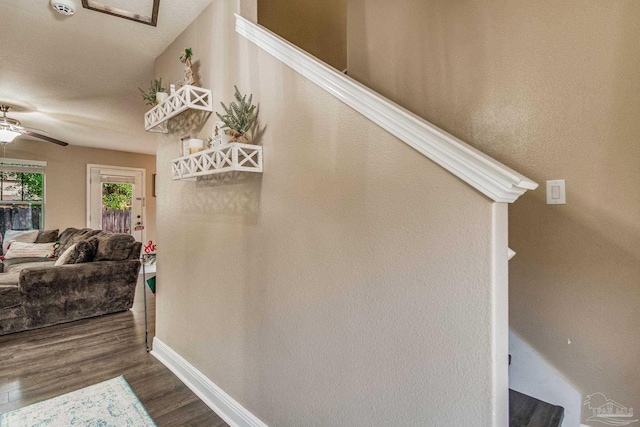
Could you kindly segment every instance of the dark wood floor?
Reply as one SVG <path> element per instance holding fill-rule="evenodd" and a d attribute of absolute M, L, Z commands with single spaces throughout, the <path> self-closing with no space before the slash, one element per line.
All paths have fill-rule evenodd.
<path fill-rule="evenodd" d="M 228 426 L 225 422 L 212 411 L 172 373 L 156 359 L 146 352 L 144 342 L 144 320 L 142 286 L 139 282 L 134 309 L 128 312 L 113 314 L 32 331 L 0 336 L 0 413 L 2 413 L 123 375 L 152 417 L 159 426 Z M 150 325 L 150 336 L 153 336 L 155 313 L 154 297 L 147 289 Z"/>

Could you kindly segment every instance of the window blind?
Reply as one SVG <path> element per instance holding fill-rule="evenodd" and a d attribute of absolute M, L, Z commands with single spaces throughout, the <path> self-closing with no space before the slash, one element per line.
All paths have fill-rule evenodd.
<path fill-rule="evenodd" d="M 44 173 L 47 162 L 43 161 L 26 160 L 18 159 L 0 158 L 0 170 L 5 171 L 13 172 L 32 173 Z"/>

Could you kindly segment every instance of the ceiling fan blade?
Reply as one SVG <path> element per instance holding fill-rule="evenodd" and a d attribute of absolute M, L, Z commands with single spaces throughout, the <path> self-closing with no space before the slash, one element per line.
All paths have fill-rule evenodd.
<path fill-rule="evenodd" d="M 24 130 L 21 134 L 41 139 L 50 142 L 63 146 L 68 146 L 69 144 L 63 141 L 58 140 L 42 134 L 40 134 L 36 132 L 28 130 Z"/>

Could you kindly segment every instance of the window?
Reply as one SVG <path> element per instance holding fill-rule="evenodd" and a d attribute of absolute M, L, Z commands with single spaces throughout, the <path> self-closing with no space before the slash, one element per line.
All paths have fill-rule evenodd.
<path fill-rule="evenodd" d="M 17 230 L 42 229 L 44 220 L 44 165 L 47 163 L 8 159 L 0 159 L 0 232 L 4 235 L 5 231 L 9 229 Z"/>

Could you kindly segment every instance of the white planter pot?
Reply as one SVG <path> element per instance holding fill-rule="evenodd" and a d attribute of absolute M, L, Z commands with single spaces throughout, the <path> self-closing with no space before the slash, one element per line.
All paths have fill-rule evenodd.
<path fill-rule="evenodd" d="M 167 99 L 169 95 L 165 92 L 157 92 L 156 95 L 156 104 L 160 104 Z"/>

